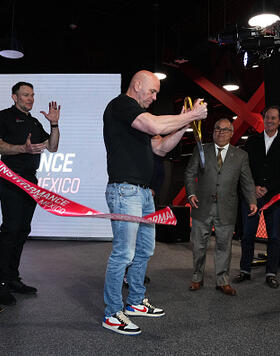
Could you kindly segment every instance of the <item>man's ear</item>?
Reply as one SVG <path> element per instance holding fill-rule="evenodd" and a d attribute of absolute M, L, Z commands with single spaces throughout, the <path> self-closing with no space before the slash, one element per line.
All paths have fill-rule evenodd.
<path fill-rule="evenodd" d="M 140 91 L 141 87 L 141 82 L 142 81 L 139 80 L 135 81 L 134 88 L 136 92 Z"/>
<path fill-rule="evenodd" d="M 14 102 L 16 103 L 17 101 L 17 95 L 16 94 L 12 94 L 12 96 L 11 96 Z"/>

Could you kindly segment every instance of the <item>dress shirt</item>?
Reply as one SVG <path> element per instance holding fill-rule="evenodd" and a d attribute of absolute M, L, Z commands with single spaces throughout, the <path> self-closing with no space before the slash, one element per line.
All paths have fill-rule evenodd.
<path fill-rule="evenodd" d="M 229 146 L 229 144 L 228 144 L 223 147 L 219 147 L 219 146 L 215 144 L 215 148 L 216 156 L 218 155 L 218 148 L 222 148 L 221 154 L 222 158 L 223 163 L 224 162 Z"/>
<path fill-rule="evenodd" d="M 268 136 L 266 132 L 264 130 L 264 137 L 265 141 L 266 153 L 266 155 L 269 150 L 273 141 L 277 135 L 278 133 L 278 129 L 275 134 L 272 137 Z"/>

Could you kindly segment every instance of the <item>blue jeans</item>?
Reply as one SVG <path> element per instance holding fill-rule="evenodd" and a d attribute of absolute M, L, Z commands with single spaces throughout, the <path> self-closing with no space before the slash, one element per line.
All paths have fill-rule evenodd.
<path fill-rule="evenodd" d="M 113 234 L 112 251 L 108 261 L 105 280 L 104 293 L 104 300 L 106 305 L 105 312 L 105 316 L 110 316 L 123 309 L 122 290 L 124 274 L 128 266 L 127 279 L 129 287 L 129 292 L 127 300 L 127 304 L 140 304 L 144 298 L 146 289 L 144 285 L 144 281 L 148 260 L 153 254 L 155 243 L 155 226 L 148 224 L 111 220 Z M 144 189 L 140 187 L 126 183 L 114 183 L 107 185 L 106 194 L 107 203 L 111 213 L 117 213 L 138 216 L 142 217 L 155 211 L 153 197 L 150 189 Z"/>
<path fill-rule="evenodd" d="M 268 238 L 267 241 L 267 252 L 266 275 L 274 276 L 276 275 L 280 257 L 280 207 L 278 203 L 276 203 L 264 211 L 264 216 Z M 255 239 L 260 217 L 257 212 L 254 216 L 248 217 L 249 211 L 248 204 L 244 201 L 242 201 L 241 210 L 242 208 L 243 231 L 243 235 L 241 240 L 242 256 L 241 254 L 240 268 L 241 272 L 250 273 L 251 269 L 251 265 L 254 255 L 254 249 Z M 266 203 L 269 201 L 264 197 L 257 200 L 257 205 L 259 209 Z"/>

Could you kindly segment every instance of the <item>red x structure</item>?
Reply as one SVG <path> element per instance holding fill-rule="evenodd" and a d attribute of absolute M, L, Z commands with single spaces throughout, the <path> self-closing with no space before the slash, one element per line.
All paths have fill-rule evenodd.
<path fill-rule="evenodd" d="M 264 108 L 265 104 L 265 96 L 264 83 L 262 83 L 247 103 L 242 100 L 233 94 L 217 86 L 201 75 L 199 71 L 190 64 L 187 63 L 180 66 L 179 68 L 184 74 L 190 78 L 197 84 L 217 99 L 237 115 L 237 119 L 233 122 L 234 128 L 234 134 L 231 141 L 232 144 L 236 144 L 244 132 L 251 126 L 258 132 L 262 132 L 264 129 L 262 117 L 260 113 Z M 184 186 L 173 200 L 173 205 L 186 205 L 186 194 Z"/>

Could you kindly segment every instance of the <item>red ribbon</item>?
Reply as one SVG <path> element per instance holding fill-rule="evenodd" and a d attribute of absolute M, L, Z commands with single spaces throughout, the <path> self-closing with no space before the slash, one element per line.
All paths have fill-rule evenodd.
<path fill-rule="evenodd" d="M 263 206 L 260 210 L 260 212 L 263 210 L 265 210 L 272 205 L 277 201 L 280 200 L 280 194 L 276 194 L 278 195 L 273 196 L 270 201 Z"/>
<path fill-rule="evenodd" d="M 12 171 L 0 160 L 0 176 L 14 184 L 23 190 L 28 194 L 45 210 L 53 214 L 61 216 L 83 217 L 102 218 L 132 222 L 152 224 L 176 225 L 177 221 L 171 209 L 167 207 L 143 217 L 121 214 L 105 214 L 82 205 L 41 187 L 23 178 Z"/>

